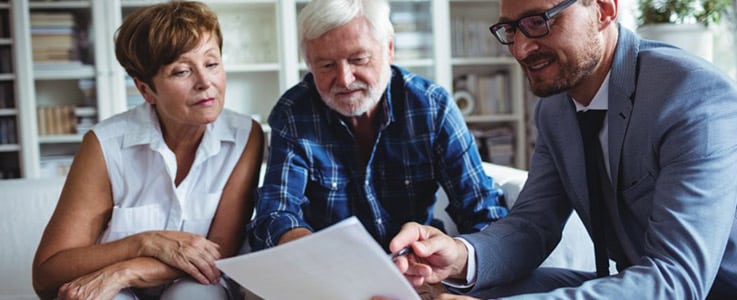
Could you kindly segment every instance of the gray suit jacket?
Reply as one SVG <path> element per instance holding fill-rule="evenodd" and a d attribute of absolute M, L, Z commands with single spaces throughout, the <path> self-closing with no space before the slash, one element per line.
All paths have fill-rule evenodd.
<path fill-rule="evenodd" d="M 704 299 L 710 291 L 737 295 L 737 226 L 735 220 L 737 205 L 737 89 L 734 83 L 709 64 L 678 49 L 640 39 L 628 29 L 621 28 L 610 76 L 608 113 L 610 177 L 614 188 L 608 206 L 614 215 L 613 227 L 617 230 L 616 240 L 624 250 L 620 262 L 632 265 L 614 276 L 589 281 L 576 288 L 559 289 L 543 297 L 569 299 Z M 509 216 L 491 225 L 483 232 L 464 236 L 477 250 L 478 273 L 476 289 L 484 289 L 522 278 L 536 268 L 559 242 L 562 228 L 572 209 L 576 210 L 590 231 L 589 205 L 582 145 L 573 104 L 565 93 L 541 99 L 534 114 L 539 133 L 527 182 Z"/>

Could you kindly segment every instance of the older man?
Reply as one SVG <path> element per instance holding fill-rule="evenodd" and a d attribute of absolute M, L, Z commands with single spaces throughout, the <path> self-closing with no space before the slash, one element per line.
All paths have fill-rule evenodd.
<path fill-rule="evenodd" d="M 257 217 L 249 227 L 252 246 L 256 249 L 274 246 L 303 236 L 355 215 L 384 248 L 405 222 L 433 223 L 433 209 L 439 184 L 449 195 L 450 203 L 446 210 L 461 232 L 467 233 L 479 231 L 506 214 L 506 209 L 498 203 L 499 191 L 483 171 L 475 143 L 454 103 L 444 89 L 427 80 L 391 64 L 394 57 L 393 29 L 389 19 L 389 7 L 386 1 L 368 0 L 316 0 L 306 5 L 299 15 L 299 25 L 304 58 L 311 72 L 298 84 L 286 92 L 275 106 L 269 118 L 272 130 L 268 164 L 263 186 L 260 190 L 256 210 Z"/>

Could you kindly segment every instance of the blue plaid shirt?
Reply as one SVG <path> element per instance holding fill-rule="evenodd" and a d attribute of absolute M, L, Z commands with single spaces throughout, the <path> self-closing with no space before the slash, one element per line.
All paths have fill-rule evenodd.
<path fill-rule="evenodd" d="M 393 65 L 391 81 L 380 104 L 382 109 L 377 114 L 379 121 L 376 138 L 367 165 L 361 165 L 360 152 L 349 125 L 333 110 L 327 107 L 319 96 L 311 74 L 285 93 L 274 107 L 268 120 L 272 130 L 267 168 L 256 206 L 256 217 L 249 225 L 251 246 L 256 250 L 276 246 L 281 235 L 294 228 L 304 227 L 314 232 L 355 214 L 373 237 L 385 248 L 404 223 L 411 221 L 428 224 L 432 221 L 435 196 L 439 184 L 447 192 L 450 203 L 446 210 L 462 234 L 479 231 L 494 221 L 506 215 L 507 211 L 498 201 L 501 192 L 484 172 L 476 145 L 457 107 L 443 88 L 425 79 Z"/>

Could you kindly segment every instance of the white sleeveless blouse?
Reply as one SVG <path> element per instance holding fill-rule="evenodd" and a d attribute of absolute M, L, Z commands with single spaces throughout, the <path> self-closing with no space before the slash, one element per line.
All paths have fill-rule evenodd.
<path fill-rule="evenodd" d="M 252 125 L 250 117 L 224 109 L 216 121 L 208 125 L 197 151 L 190 171 L 177 187 L 174 182 L 177 171 L 176 157 L 164 142 L 157 116 L 150 104 L 144 103 L 132 109 L 100 122 L 92 129 L 100 142 L 111 184 L 114 204 L 112 216 L 98 243 L 110 242 L 141 232 L 153 230 L 169 230 L 189 232 L 203 236 L 207 235 L 225 184 L 246 146 Z"/>

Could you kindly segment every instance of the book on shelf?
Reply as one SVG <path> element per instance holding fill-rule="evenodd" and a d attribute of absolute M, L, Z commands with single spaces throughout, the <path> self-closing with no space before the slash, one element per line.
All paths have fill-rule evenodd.
<path fill-rule="evenodd" d="M 14 86 L 12 81 L 5 82 L 0 82 L 0 109 L 7 109 L 15 107 L 14 100 Z"/>
<path fill-rule="evenodd" d="M 77 116 L 75 113 L 75 106 L 71 105 L 59 105 L 55 106 L 40 106 L 37 108 L 37 112 L 39 135 L 45 136 L 50 135 L 59 135 L 72 134 L 76 133 Z"/>
<path fill-rule="evenodd" d="M 34 61 L 33 66 L 34 71 L 75 71 L 83 68 L 86 66 L 82 62 L 78 60 L 74 61 L 68 59 L 61 61 Z"/>
<path fill-rule="evenodd" d="M 43 28 L 47 27 L 50 28 L 72 28 L 75 24 L 74 17 L 73 13 L 66 11 L 56 11 L 50 12 L 34 11 L 30 13 L 30 21 L 31 27 Z"/>
<path fill-rule="evenodd" d="M 1 47 L 0 48 L 0 73 L 13 73 L 13 56 L 10 47 L 7 47 L 3 46 Z"/>
<path fill-rule="evenodd" d="M 409 11 L 405 11 L 393 10 L 391 14 L 390 18 L 392 22 L 395 32 L 415 32 L 419 31 L 418 21 L 420 16 L 415 12 Z"/>
<path fill-rule="evenodd" d="M 507 114 L 511 113 L 512 102 L 510 91 L 510 83 L 509 74 L 506 72 L 499 72 L 489 75 L 479 76 L 479 81 L 477 85 L 479 86 L 479 98 L 484 100 L 486 112 L 481 113 L 496 114 Z"/>
<path fill-rule="evenodd" d="M 9 15 L 6 10 L 6 12 L 0 12 L 0 38 L 9 38 L 11 37 L 10 28 L 10 20 Z M 4 1 L 2 2 L 6 2 L 8 1 Z"/>
<path fill-rule="evenodd" d="M 398 59 L 414 59 L 418 58 L 429 57 L 431 50 L 432 34 L 428 32 L 397 32 L 395 35 L 395 57 Z"/>
<path fill-rule="evenodd" d="M 514 130 L 509 125 L 488 129 L 470 129 L 476 141 L 482 160 L 493 163 L 502 165 L 513 166 L 515 162 Z"/>
<path fill-rule="evenodd" d="M 490 57 L 507 55 L 501 44 L 497 43 L 490 34 L 488 30 L 489 24 L 489 20 L 463 15 L 456 15 L 451 17 L 452 55 L 455 57 Z"/>
<path fill-rule="evenodd" d="M 33 33 L 32 36 L 33 50 L 44 50 L 48 49 L 52 50 L 61 49 L 66 49 L 71 48 L 75 46 L 75 37 L 71 34 L 37 34 Z"/>
<path fill-rule="evenodd" d="M 20 174 L 19 168 L 15 167 L 7 166 L 0 166 L 0 179 L 9 179 L 20 178 L 19 174 Z"/>
<path fill-rule="evenodd" d="M 17 144 L 18 138 L 17 140 L 17 135 L 16 124 L 15 119 L 11 118 L 0 118 L 0 145 Z"/>
<path fill-rule="evenodd" d="M 79 42 L 76 35 L 74 15 L 70 12 L 33 12 L 30 14 L 31 34 L 31 39 L 33 58 L 35 62 L 65 62 L 77 60 L 79 54 L 77 49 Z"/>

